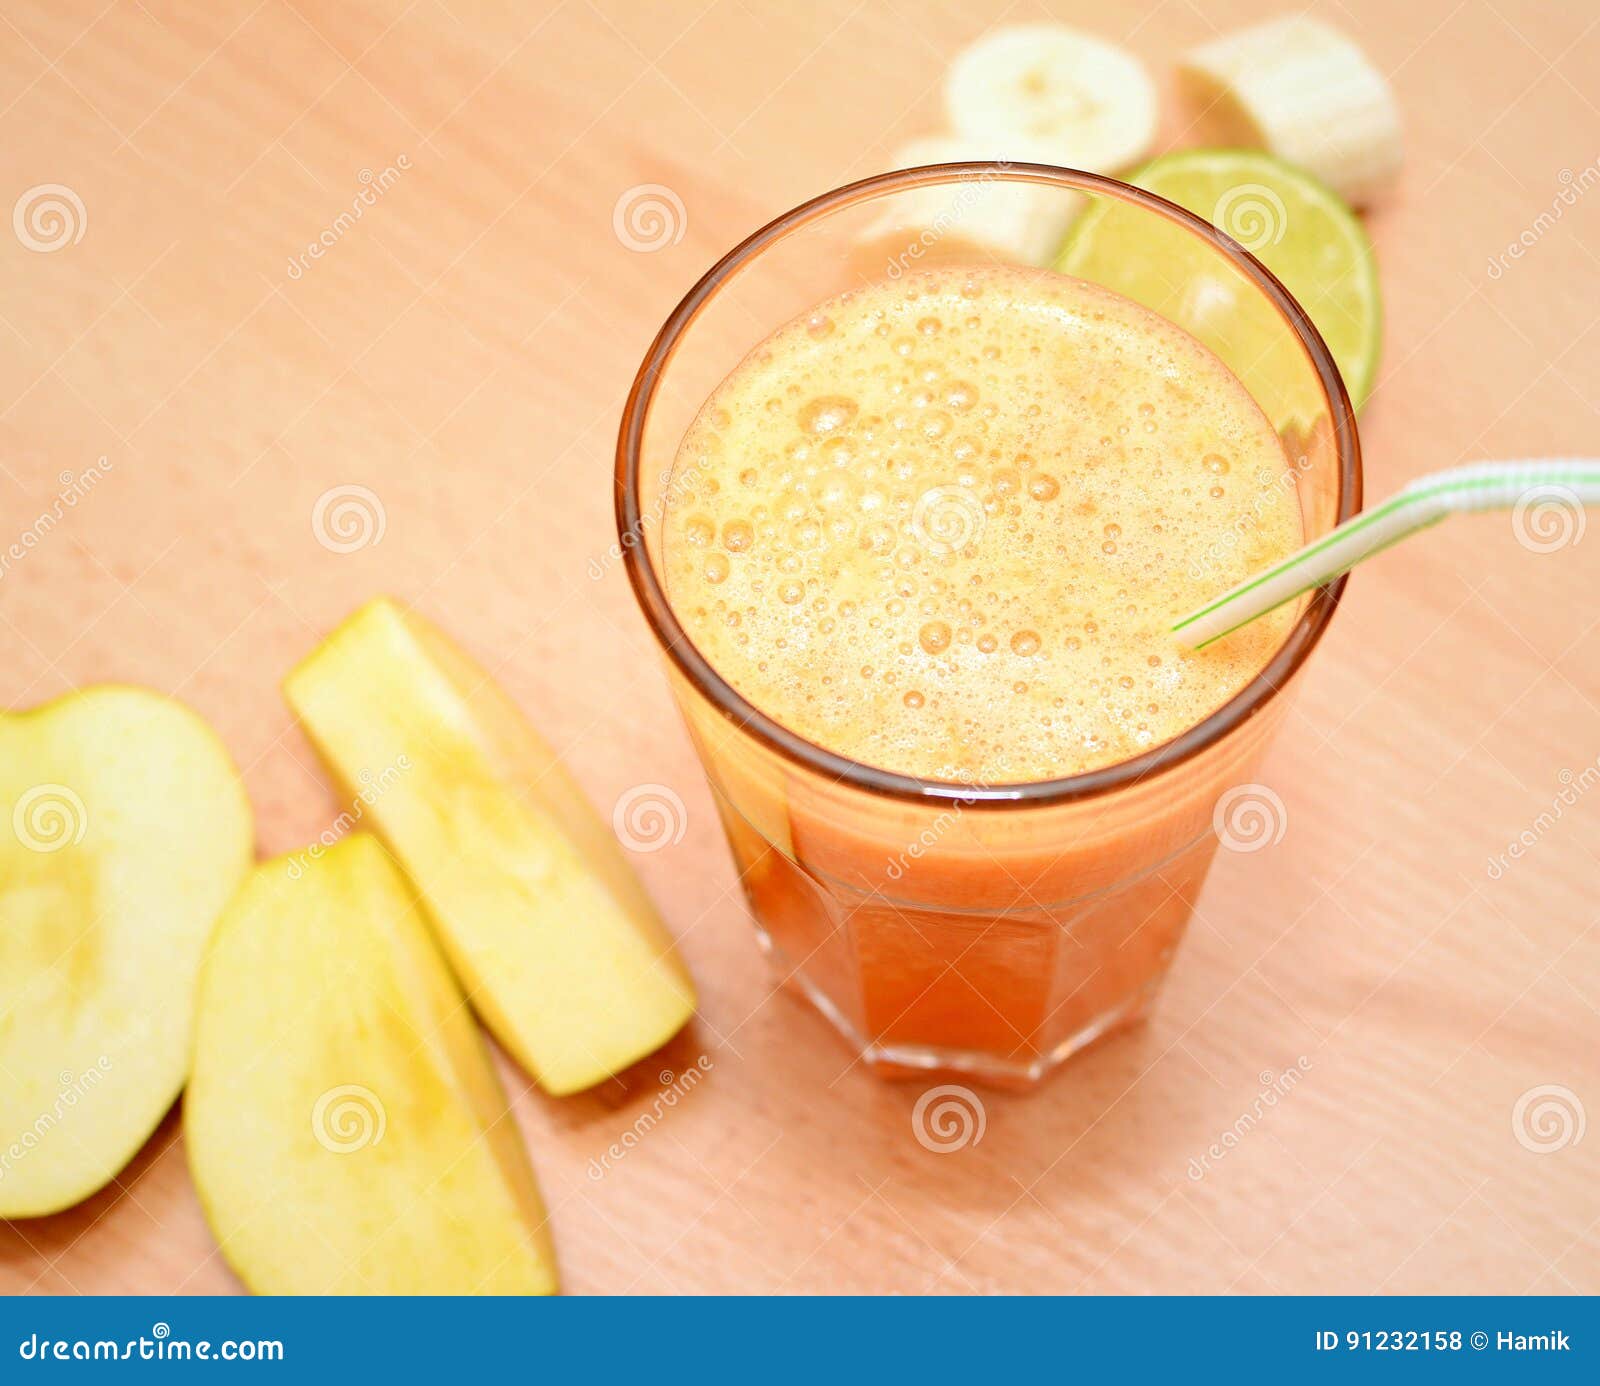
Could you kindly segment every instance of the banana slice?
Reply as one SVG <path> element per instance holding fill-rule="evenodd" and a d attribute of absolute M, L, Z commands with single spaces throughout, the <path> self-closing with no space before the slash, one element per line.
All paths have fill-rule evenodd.
<path fill-rule="evenodd" d="M 960 260 L 1043 266 L 1051 265 L 1085 199 L 1067 188 L 1007 181 L 1003 176 L 978 174 L 952 183 L 934 185 L 894 195 L 856 238 L 863 268 L 871 277 L 897 277 L 912 269 Z M 911 141 L 896 151 L 889 166 L 895 170 L 951 162 L 986 162 L 1064 164 L 1057 141 L 1014 133 L 981 137 L 931 136 Z"/>
<path fill-rule="evenodd" d="M 1188 54 L 1180 63 L 1180 80 L 1187 99 L 1195 106 L 1203 142 L 1221 145 L 1256 144 L 1314 174 L 1349 201 L 1359 205 L 1373 201 L 1389 187 L 1402 164 L 1403 150 L 1399 112 L 1390 86 L 1357 45 L 1329 25 L 1308 16 L 1295 15 L 1264 23 L 1209 42 Z"/>
<path fill-rule="evenodd" d="M 1056 23 L 1008 26 L 991 31 L 957 55 L 946 77 L 945 102 L 949 126 L 958 134 L 977 137 L 1021 133 L 1047 138 L 1057 146 L 1059 160 L 1067 166 L 1094 172 L 1114 172 L 1144 159 L 1151 150 L 1158 124 L 1158 101 L 1154 83 L 1137 59 L 1110 43 Z"/>

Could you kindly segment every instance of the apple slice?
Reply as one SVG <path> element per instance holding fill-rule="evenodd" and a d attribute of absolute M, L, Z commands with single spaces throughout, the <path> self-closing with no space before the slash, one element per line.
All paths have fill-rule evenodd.
<path fill-rule="evenodd" d="M 193 1180 L 224 1255 L 250 1289 L 267 1293 L 552 1293 L 557 1275 L 543 1205 L 512 1116 L 463 997 L 433 943 L 411 886 L 375 837 L 360 831 L 334 844 L 259 865 L 225 912 L 205 957 L 198 994 L 193 1072 L 185 1099 L 185 1134 Z"/>
<path fill-rule="evenodd" d="M 386 598 L 360 608 L 286 678 L 284 693 L 311 739 L 388 843 L 418 888 L 437 926 L 442 945 L 472 1001 L 500 1042 L 554 1095 L 588 1088 L 652 1051 L 678 1031 L 695 1009 L 694 990 L 670 937 L 615 839 L 558 760 L 490 677 L 428 622 Z"/>
<path fill-rule="evenodd" d="M 26 713 L 0 716 L 0 1218 L 49 1214 L 84 1199 L 111 1180 L 147 1139 L 182 1088 L 187 1066 L 194 983 L 211 926 L 249 867 L 252 854 L 252 817 L 236 769 L 215 733 L 190 709 L 153 691 L 102 685 L 72 693 Z"/>

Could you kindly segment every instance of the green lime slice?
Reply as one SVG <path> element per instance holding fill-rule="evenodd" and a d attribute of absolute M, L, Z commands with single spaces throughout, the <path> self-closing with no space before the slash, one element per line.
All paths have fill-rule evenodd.
<path fill-rule="evenodd" d="M 1218 226 L 1268 267 L 1308 313 L 1333 355 L 1355 407 L 1361 408 L 1374 385 L 1381 347 L 1381 300 L 1372 245 L 1356 215 L 1338 196 L 1305 171 L 1257 150 L 1214 149 L 1183 151 L 1159 157 L 1127 175 L 1128 181 L 1184 207 Z M 1290 341 L 1277 314 L 1246 282 L 1184 230 L 1110 198 L 1097 198 L 1074 226 L 1056 266 L 1062 272 L 1100 283 L 1152 308 L 1185 327 L 1226 361 L 1279 424 L 1314 411 L 1303 364 L 1283 365 Z"/>

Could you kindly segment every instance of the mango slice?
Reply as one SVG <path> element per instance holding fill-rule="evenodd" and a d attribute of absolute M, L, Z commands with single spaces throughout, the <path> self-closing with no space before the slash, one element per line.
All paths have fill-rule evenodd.
<path fill-rule="evenodd" d="M 187 1071 L 195 978 L 212 925 L 251 864 L 253 820 L 235 767 L 214 732 L 190 709 L 155 692 L 124 686 L 89 687 L 25 713 L 0 716 L 0 1218 L 46 1215 L 82 1200 L 109 1182 L 139 1149 L 174 1101 Z"/>
<path fill-rule="evenodd" d="M 386 598 L 358 610 L 288 676 L 284 693 L 311 739 L 405 868 L 427 906 L 448 959 L 495 1037 L 554 1095 L 587 1088 L 656 1049 L 681 1028 L 695 1008 L 694 990 L 670 937 L 615 839 L 558 760 L 490 677 L 428 622 Z"/>
<path fill-rule="evenodd" d="M 222 918 L 205 958 L 198 998 L 193 1072 L 185 1099 L 185 1135 L 192 1175 L 223 1254 L 249 1288 L 266 1293 L 512 1294 L 553 1292 L 558 1282 L 544 1208 L 506 1100 L 463 998 L 431 939 L 414 891 L 376 837 L 358 831 L 333 845 L 279 858 L 257 867 Z"/>

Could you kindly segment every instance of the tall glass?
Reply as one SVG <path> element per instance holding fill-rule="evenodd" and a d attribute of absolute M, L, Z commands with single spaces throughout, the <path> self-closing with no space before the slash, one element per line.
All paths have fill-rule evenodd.
<path fill-rule="evenodd" d="M 960 210 L 929 227 L 930 194 L 958 209 L 967 195 L 1082 201 L 1137 226 L 1124 261 L 1096 278 L 1184 326 L 1224 359 L 1255 396 L 1285 442 L 1285 475 L 1261 478 L 1259 504 L 1297 504 L 1308 540 L 1350 517 L 1360 506 L 1360 458 L 1352 411 L 1329 353 L 1309 319 L 1275 278 L 1228 236 L 1164 199 L 1102 177 L 1042 165 L 950 164 L 874 177 L 814 199 L 759 230 L 715 265 L 676 308 L 649 349 L 626 405 L 616 454 L 616 511 L 630 582 L 664 653 L 675 695 L 706 770 L 763 945 L 782 979 L 812 1001 L 871 1067 L 888 1075 L 947 1072 L 1019 1087 L 1034 1083 L 1074 1051 L 1147 1011 L 1165 975 L 1218 843 L 1218 802 L 1250 776 L 1285 711 L 1291 684 L 1333 614 L 1343 582 L 1314 595 L 1263 672 L 1210 717 L 1136 758 L 1067 778 L 1019 785 L 932 782 L 860 764 L 796 735 L 724 682 L 686 635 L 666 592 L 660 542 L 678 444 L 708 394 L 770 332 L 844 289 L 938 261 L 995 261 L 993 251 L 963 239 Z"/>

